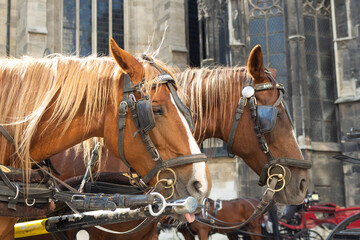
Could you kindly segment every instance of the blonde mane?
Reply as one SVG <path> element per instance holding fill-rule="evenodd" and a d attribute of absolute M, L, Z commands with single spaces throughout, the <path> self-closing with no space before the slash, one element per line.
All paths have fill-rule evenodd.
<path fill-rule="evenodd" d="M 109 57 L 100 57 L 91 56 L 84 58 L 60 56 L 58 55 L 51 58 L 38 59 L 30 57 L 25 57 L 21 59 L 0 59 L 0 122 L 14 138 L 15 146 L 15 151 L 10 160 L 11 165 L 28 169 L 30 162 L 30 149 L 31 141 L 45 112 L 51 107 L 54 109 L 46 124 L 54 123 L 57 125 L 65 123 L 64 134 L 81 106 L 85 108 L 84 119 L 88 127 L 92 118 L 104 114 L 105 108 L 110 98 L 115 102 L 116 109 L 119 104 L 116 100 L 120 90 L 119 78 L 123 72 L 113 59 Z M 147 62 L 143 62 L 145 73 L 145 86 L 150 86 L 160 73 Z M 6 161 L 5 154 L 8 147 L 8 141 L 2 136 L 0 140 L 1 162 Z M 155 60 L 158 65 L 163 67 L 165 71 L 170 73 L 163 63 Z M 147 95 L 151 89 L 144 87 L 144 91 Z"/>
<path fill-rule="evenodd" d="M 200 140 L 205 131 L 205 127 L 214 119 L 214 115 L 219 114 L 213 111 L 217 108 L 215 107 L 222 106 L 216 110 L 220 111 L 221 121 L 224 122 L 229 116 L 226 114 L 229 113 L 230 102 L 235 100 L 235 96 L 239 96 L 239 93 L 244 85 L 245 78 L 240 76 L 240 72 L 245 71 L 246 67 L 227 67 L 220 66 L 213 68 L 189 68 L 180 73 L 176 74 L 177 79 L 181 87 L 183 92 L 188 93 L 187 98 L 183 100 L 184 102 L 190 109 L 196 117 L 194 119 L 195 128 L 200 127 Z M 215 132 L 215 124 L 211 130 L 213 137 Z M 190 94 L 188 90 L 188 89 L 190 89 Z"/>

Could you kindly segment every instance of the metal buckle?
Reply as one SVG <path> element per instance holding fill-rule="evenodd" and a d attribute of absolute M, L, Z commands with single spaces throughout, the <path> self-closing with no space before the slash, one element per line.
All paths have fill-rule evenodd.
<path fill-rule="evenodd" d="M 156 157 L 152 159 L 155 161 L 158 161 L 160 159 L 160 155 L 157 149 L 155 148 L 154 152 L 155 152 Z"/>
<path fill-rule="evenodd" d="M 126 113 L 128 110 L 128 103 L 126 101 L 122 101 L 120 104 L 119 110 L 120 109 L 121 110 L 121 114 L 126 114 Z"/>

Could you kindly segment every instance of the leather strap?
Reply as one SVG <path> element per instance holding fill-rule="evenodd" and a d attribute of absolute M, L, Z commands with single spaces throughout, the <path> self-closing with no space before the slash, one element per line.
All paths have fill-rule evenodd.
<path fill-rule="evenodd" d="M 247 99 L 243 97 L 240 97 L 236 110 L 235 116 L 232 124 L 227 142 L 227 149 L 228 155 L 229 157 L 233 157 L 235 156 L 233 153 L 232 148 L 235 136 L 236 131 L 239 124 L 239 121 L 243 113 L 243 111 L 247 101 Z"/>
<path fill-rule="evenodd" d="M 119 111 L 119 119 L 118 126 L 119 130 L 118 143 L 118 150 L 120 157 L 120 158 L 123 162 L 128 168 L 131 168 L 130 164 L 127 161 L 124 154 L 124 148 L 123 150 L 124 144 L 124 134 L 126 117 L 128 109 L 128 101 L 129 95 L 128 90 L 133 88 L 132 87 L 132 83 L 130 77 L 126 74 L 124 74 L 124 83 L 123 98 L 121 104 L 120 102 Z"/>

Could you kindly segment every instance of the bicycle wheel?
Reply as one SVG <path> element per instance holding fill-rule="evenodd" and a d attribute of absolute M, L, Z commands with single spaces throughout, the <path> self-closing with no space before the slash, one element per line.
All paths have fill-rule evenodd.
<path fill-rule="evenodd" d="M 304 229 L 294 235 L 294 239 L 299 240 L 323 240 L 323 237 L 317 232 L 313 230 L 308 229 Z"/>

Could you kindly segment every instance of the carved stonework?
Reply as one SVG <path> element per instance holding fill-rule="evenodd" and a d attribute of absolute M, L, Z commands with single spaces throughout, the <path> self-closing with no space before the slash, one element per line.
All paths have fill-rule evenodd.
<path fill-rule="evenodd" d="M 303 0 L 303 11 L 305 14 L 316 15 L 330 16 L 331 15 L 330 8 L 330 1 L 326 0 Z"/>
<path fill-rule="evenodd" d="M 208 7 L 205 2 L 205 0 L 199 0 L 197 1 L 198 7 L 198 19 L 201 20 L 204 18 L 208 18 L 209 16 Z"/>
<path fill-rule="evenodd" d="M 217 0 L 216 2 L 215 9 L 216 13 L 216 17 L 219 21 L 218 22 L 219 26 L 220 24 L 224 26 L 228 25 L 227 24 L 228 18 L 228 4 L 226 0 Z"/>
<path fill-rule="evenodd" d="M 249 0 L 249 11 L 250 17 L 257 17 L 267 15 L 277 15 L 282 13 L 283 11 L 282 4 L 282 0 Z"/>

